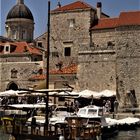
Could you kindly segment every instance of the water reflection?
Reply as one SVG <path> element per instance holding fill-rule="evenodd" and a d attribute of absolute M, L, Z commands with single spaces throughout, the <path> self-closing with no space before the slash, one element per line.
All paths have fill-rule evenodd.
<path fill-rule="evenodd" d="M 140 140 L 140 128 L 135 129 L 137 130 L 123 131 L 121 131 L 118 133 L 119 134 L 111 138 L 105 139 L 108 140 Z"/>
<path fill-rule="evenodd" d="M 113 138 L 103 139 L 104 140 L 140 140 L 140 128 L 135 129 L 137 130 L 125 131 L 120 131 L 117 135 L 112 137 Z M 0 129 L 0 140 L 9 140 L 9 135 L 3 133 L 2 129 Z"/>
<path fill-rule="evenodd" d="M 0 140 L 9 140 L 9 135 L 5 134 L 4 133 L 2 128 L 0 128 Z"/>

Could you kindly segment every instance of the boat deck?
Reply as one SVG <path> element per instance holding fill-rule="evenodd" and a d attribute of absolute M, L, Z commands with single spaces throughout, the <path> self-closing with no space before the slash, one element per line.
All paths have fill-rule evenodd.
<path fill-rule="evenodd" d="M 36 125 L 26 125 L 18 121 L 18 123 L 14 120 L 11 118 L 4 118 L 2 119 L 4 132 L 10 134 L 17 140 L 38 140 L 58 140 L 61 135 L 64 136 L 65 140 L 75 140 L 77 137 L 84 140 L 88 140 L 92 138 L 96 138 L 96 137 L 101 135 L 101 125 L 96 123 L 95 123 L 92 125 L 88 126 L 84 126 L 81 118 L 77 117 L 71 117 L 73 118 L 68 118 L 68 123 L 66 124 L 58 123 L 54 125 L 49 125 L 48 129 L 47 130 L 44 134 L 44 126 Z"/>

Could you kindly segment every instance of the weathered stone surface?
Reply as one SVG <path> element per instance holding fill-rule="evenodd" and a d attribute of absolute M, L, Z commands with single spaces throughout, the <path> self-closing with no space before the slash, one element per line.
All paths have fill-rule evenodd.
<path fill-rule="evenodd" d="M 85 50 L 84 51 L 79 53 L 79 63 L 78 72 L 77 74 L 79 79 L 79 89 L 83 89 L 87 88 L 93 90 L 100 91 L 106 89 L 116 90 L 117 87 L 118 91 L 121 107 L 126 105 L 131 103 L 127 101 L 126 92 L 134 89 L 136 93 L 136 97 L 138 101 L 140 101 L 140 97 L 139 93 L 140 89 L 140 42 L 139 37 L 140 39 L 140 33 L 139 26 L 128 26 L 130 27 L 125 27 L 119 28 L 112 30 L 105 30 L 93 31 L 92 33 L 94 45 L 90 52 Z M 108 46 L 108 42 L 112 42 L 112 46 Z"/>
<path fill-rule="evenodd" d="M 59 61 L 63 61 L 64 66 L 68 65 L 72 63 L 77 63 L 77 58 L 79 49 L 81 45 L 81 44 L 85 44 L 89 42 L 90 38 L 89 33 L 89 28 L 91 23 L 91 19 L 93 18 L 94 14 L 90 14 L 95 12 L 94 11 L 86 10 L 80 10 L 78 11 L 69 12 L 57 13 L 52 13 L 51 16 L 51 27 L 50 36 L 51 34 L 50 43 L 51 48 L 50 52 L 58 52 L 58 56 L 57 58 L 53 57 L 50 57 L 53 67 L 55 67 L 54 63 L 55 64 Z M 70 47 L 71 49 L 71 56 L 67 57 L 68 56 L 64 56 L 64 51 L 66 47 Z M 70 27 L 70 20 L 75 20 L 73 21 L 73 25 L 74 26 Z"/>
<path fill-rule="evenodd" d="M 30 81 L 29 78 L 31 78 L 34 72 L 40 70 L 38 69 L 42 66 L 38 63 L 40 62 L 3 62 L 1 63 L 0 64 L 0 72 L 1 74 L 0 79 L 1 77 L 0 84 L 0 90 L 3 91 L 6 89 L 8 89 L 11 83 L 15 83 L 18 87 L 19 88 L 23 88 L 27 89 L 31 87 L 37 83 L 34 81 Z M 17 70 L 17 78 L 12 78 L 11 75 L 11 70 L 13 69 Z"/>

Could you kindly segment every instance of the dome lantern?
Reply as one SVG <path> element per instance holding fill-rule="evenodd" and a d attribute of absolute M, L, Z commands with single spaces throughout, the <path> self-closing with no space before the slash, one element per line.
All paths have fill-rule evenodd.
<path fill-rule="evenodd" d="M 24 4 L 24 0 L 17 0 L 17 4 Z"/>

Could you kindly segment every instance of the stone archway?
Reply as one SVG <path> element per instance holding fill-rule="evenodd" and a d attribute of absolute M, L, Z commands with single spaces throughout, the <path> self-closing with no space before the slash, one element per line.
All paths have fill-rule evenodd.
<path fill-rule="evenodd" d="M 18 90 L 18 85 L 16 83 L 12 82 L 8 84 L 7 89 L 8 90 Z"/>

